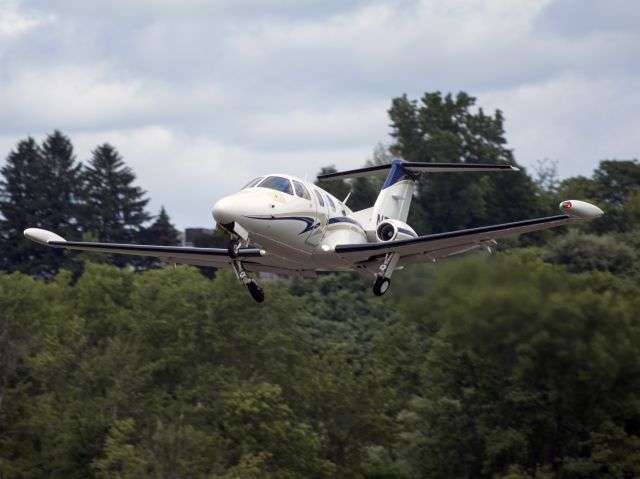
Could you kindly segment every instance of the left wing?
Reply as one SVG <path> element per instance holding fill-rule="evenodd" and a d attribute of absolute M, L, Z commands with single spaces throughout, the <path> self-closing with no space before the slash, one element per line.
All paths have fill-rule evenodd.
<path fill-rule="evenodd" d="M 552 228 L 582 220 L 595 218 L 603 214 L 602 210 L 586 202 L 572 200 L 561 203 L 560 208 L 565 214 L 509 223 L 429 235 L 403 240 L 373 243 L 336 245 L 335 252 L 345 261 L 357 265 L 365 266 L 365 263 L 379 262 L 381 257 L 389 253 L 397 253 L 401 255 L 400 264 L 406 264 L 430 259 L 431 260 L 465 252 L 471 250 L 484 247 L 489 248 L 496 244 L 494 239 L 498 238 Z"/>
<path fill-rule="evenodd" d="M 228 256 L 228 249 L 168 246 L 91 242 L 68 241 L 54 233 L 40 228 L 29 228 L 24 231 L 24 235 L 30 240 L 50 247 L 74 250 L 156 257 L 169 264 L 186 264 L 224 268 L 231 268 L 233 260 Z M 300 269 L 299 265 L 290 264 L 279 258 L 268 256 L 264 250 L 253 248 L 240 248 L 238 255 L 246 270 L 256 272 L 260 271 L 277 273 L 309 275 L 311 272 Z"/>

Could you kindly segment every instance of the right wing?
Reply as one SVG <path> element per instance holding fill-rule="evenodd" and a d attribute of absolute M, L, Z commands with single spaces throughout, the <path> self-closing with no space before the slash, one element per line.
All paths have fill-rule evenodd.
<path fill-rule="evenodd" d="M 364 267 L 380 263 L 387 253 L 397 253 L 401 255 L 400 264 L 406 264 L 445 257 L 484 247 L 492 247 L 498 238 L 552 228 L 583 220 L 595 218 L 603 214 L 599 208 L 586 202 L 572 200 L 561 203 L 560 208 L 566 214 L 462 230 L 428 235 L 404 240 L 372 243 L 336 245 L 335 250 L 336 254 L 346 262 Z"/>
<path fill-rule="evenodd" d="M 228 249 L 168 246 L 111 243 L 68 241 L 56 234 L 49 231 L 37 228 L 29 228 L 24 231 L 24 235 L 30 240 L 49 247 L 85 251 L 156 257 L 168 264 L 185 264 L 223 268 L 232 268 L 233 259 L 228 255 Z M 292 264 L 272 256 L 268 256 L 264 250 L 253 248 L 240 248 L 238 255 L 246 270 L 254 272 L 271 272 L 276 273 L 309 275 L 314 273 L 300 269 L 300 265 Z"/>

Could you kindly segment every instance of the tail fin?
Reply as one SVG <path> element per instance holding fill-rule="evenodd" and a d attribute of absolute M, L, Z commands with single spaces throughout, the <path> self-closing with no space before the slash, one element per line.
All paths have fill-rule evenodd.
<path fill-rule="evenodd" d="M 416 179 L 424 172 L 474 172 L 497 171 L 520 171 L 517 167 L 506 164 L 439 163 L 406 162 L 395 158 L 390 164 L 367 167 L 340 172 L 318 175 L 318 180 L 329 180 L 371 176 L 384 174 L 388 172 L 387 177 L 372 210 L 372 221 L 377 224 L 385 219 L 395 219 L 406 222 L 413 193 Z"/>
<path fill-rule="evenodd" d="M 386 219 L 395 219 L 404 222 L 406 222 L 414 190 L 415 182 L 420 174 L 412 172 L 405 168 L 405 162 L 396 159 L 392 161 L 387 177 L 373 207 L 372 216 L 372 220 L 377 224 Z"/>

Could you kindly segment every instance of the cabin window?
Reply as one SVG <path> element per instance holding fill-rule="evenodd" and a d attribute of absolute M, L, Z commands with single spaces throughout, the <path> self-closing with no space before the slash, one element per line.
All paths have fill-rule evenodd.
<path fill-rule="evenodd" d="M 324 207 L 325 205 L 322 195 L 316 190 L 314 190 L 314 192 L 316 196 L 321 207 Z"/>
<path fill-rule="evenodd" d="M 311 197 L 307 189 L 301 182 L 293 180 L 293 183 L 296 194 L 298 196 L 308 200 L 311 201 Z"/>
<path fill-rule="evenodd" d="M 329 203 L 333 211 L 334 210 L 335 212 L 335 205 L 331 197 L 327 194 L 326 196 Z"/>
<path fill-rule="evenodd" d="M 263 179 L 263 177 L 259 177 L 252 180 L 240 189 L 245 189 L 249 188 L 254 187 Z"/>
<path fill-rule="evenodd" d="M 278 191 L 289 194 L 289 195 L 293 195 L 292 187 L 290 182 L 287 178 L 275 176 L 269 176 L 262 181 L 259 185 L 259 187 L 272 189 Z"/>

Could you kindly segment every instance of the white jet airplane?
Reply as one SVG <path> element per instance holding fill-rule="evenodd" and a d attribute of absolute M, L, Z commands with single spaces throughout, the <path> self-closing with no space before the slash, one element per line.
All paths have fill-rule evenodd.
<path fill-rule="evenodd" d="M 317 176 L 321 180 L 341 179 L 388 174 L 374 206 L 354 213 L 341 201 L 312 183 L 284 174 L 271 174 L 254 179 L 236 193 L 221 199 L 214 205 L 212 213 L 218 227 L 230 236 L 229 248 L 225 249 L 67 241 L 56 234 L 43 229 L 29 228 L 23 232 L 27 238 L 50 247 L 156 257 L 169 264 L 182 263 L 203 266 L 230 267 L 258 303 L 264 300 L 263 290 L 246 272 L 267 272 L 314 277 L 317 271 L 357 270 L 371 273 L 375 278 L 373 289 L 375 295 L 383 295 L 389 287 L 392 273 L 408 264 L 439 259 L 480 248 L 490 251 L 496 244 L 496 238 L 550 228 L 597 217 L 603 214 L 601 209 L 584 201 L 568 200 L 560 203 L 560 215 L 442 233 L 420 236 L 406 223 L 416 181 L 421 174 L 452 172 L 519 171 L 510 165 L 454 163 L 421 163 L 393 160 L 391 164 L 375 166 Z"/>

